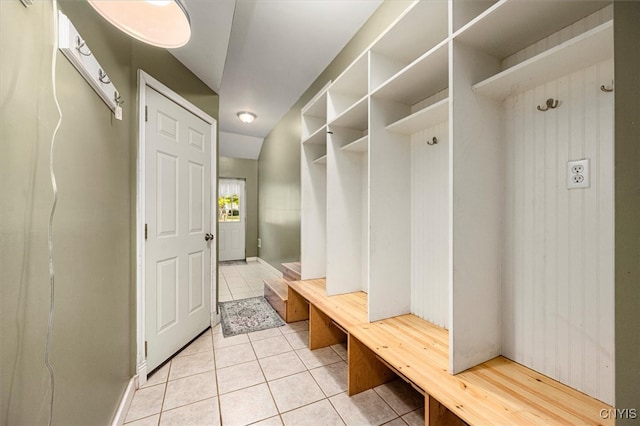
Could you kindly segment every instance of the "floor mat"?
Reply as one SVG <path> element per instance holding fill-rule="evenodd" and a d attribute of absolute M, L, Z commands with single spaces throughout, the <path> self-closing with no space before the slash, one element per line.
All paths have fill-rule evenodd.
<path fill-rule="evenodd" d="M 243 299 L 219 303 L 221 315 L 221 326 L 224 337 L 228 337 L 281 326 L 285 325 L 285 323 L 264 297 L 253 297 L 251 298 Z"/>

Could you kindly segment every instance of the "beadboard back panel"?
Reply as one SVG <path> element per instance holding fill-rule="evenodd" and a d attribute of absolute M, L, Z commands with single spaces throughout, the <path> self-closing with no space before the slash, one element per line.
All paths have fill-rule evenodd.
<path fill-rule="evenodd" d="M 507 99 L 504 104 L 506 164 L 505 177 L 505 215 L 502 281 L 503 289 L 502 354 L 514 360 L 610 404 L 614 403 L 614 132 L 614 94 L 601 91 L 601 85 L 609 86 L 613 78 L 613 61 L 606 61 Z M 591 188 L 567 190 L 567 161 L 585 158 L 590 160 Z M 547 98 L 558 99 L 557 109 L 541 112 L 535 106 L 544 105 Z"/>
<path fill-rule="evenodd" d="M 410 209 L 411 225 L 411 266 L 411 312 L 420 317 L 437 325 L 448 328 L 449 286 L 449 247 L 448 232 L 449 226 L 448 175 L 449 160 L 448 131 L 448 122 L 444 122 L 425 130 L 411 135 L 411 205 Z M 438 144 L 428 146 L 427 141 L 431 141 L 437 136 Z"/>

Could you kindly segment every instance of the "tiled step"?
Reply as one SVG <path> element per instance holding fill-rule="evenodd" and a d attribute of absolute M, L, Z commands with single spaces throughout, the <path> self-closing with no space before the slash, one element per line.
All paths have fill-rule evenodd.
<path fill-rule="evenodd" d="M 287 322 L 287 305 L 288 285 L 286 280 L 281 278 L 270 280 L 264 280 L 264 297 L 282 318 Z"/>

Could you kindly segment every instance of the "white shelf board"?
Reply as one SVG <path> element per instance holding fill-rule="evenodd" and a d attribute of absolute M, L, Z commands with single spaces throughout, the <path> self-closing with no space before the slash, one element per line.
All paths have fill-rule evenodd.
<path fill-rule="evenodd" d="M 372 96 L 384 99 L 391 100 L 409 105 L 413 105 L 431 95 L 448 87 L 448 42 L 444 41 L 429 51 L 385 82 L 378 89 L 373 92 Z"/>
<path fill-rule="evenodd" d="M 402 134 L 409 135 L 433 126 L 448 119 L 449 111 L 449 99 L 447 98 L 420 110 L 387 126 L 386 129 L 391 132 Z"/>
<path fill-rule="evenodd" d="M 329 126 L 334 126 L 353 129 L 364 130 L 368 128 L 368 97 L 365 96 L 329 123 Z"/>
<path fill-rule="evenodd" d="M 515 0 L 501 0 L 464 26 L 453 35 L 454 39 L 467 45 L 477 48 L 498 58 L 503 59 L 522 49 L 607 6 L 612 1 L 537 1 Z"/>
<path fill-rule="evenodd" d="M 448 37 L 448 6 L 446 1 L 419 1 L 406 11 L 391 28 L 378 39 L 372 47 L 373 51 L 407 64 L 413 61 L 426 51 Z"/>
<path fill-rule="evenodd" d="M 322 96 L 317 97 L 310 102 L 302 111 L 302 116 L 307 116 L 314 117 L 326 120 L 327 114 L 327 94 L 325 90 L 321 95 Z"/>
<path fill-rule="evenodd" d="M 340 75 L 328 89 L 331 92 L 353 95 L 357 97 L 361 97 L 367 94 L 368 90 L 368 55 L 366 51 Z"/>
<path fill-rule="evenodd" d="M 302 141 L 303 144 L 326 144 L 326 138 L 327 126 L 325 125 L 323 126 L 317 130 L 307 138 Z"/>
<path fill-rule="evenodd" d="M 342 151 L 353 152 L 363 153 L 368 151 L 368 142 L 369 144 L 368 135 L 358 139 L 354 141 L 347 144 L 340 148 Z"/>
<path fill-rule="evenodd" d="M 314 160 L 313 159 L 313 164 L 326 164 L 327 160 L 327 156 L 326 154 L 322 156 Z"/>
<path fill-rule="evenodd" d="M 610 21 L 565 42 L 474 85 L 473 89 L 478 93 L 497 99 L 503 99 L 511 95 L 522 92 L 551 80 L 558 78 L 602 61 L 612 57 L 613 53 L 613 22 Z"/>

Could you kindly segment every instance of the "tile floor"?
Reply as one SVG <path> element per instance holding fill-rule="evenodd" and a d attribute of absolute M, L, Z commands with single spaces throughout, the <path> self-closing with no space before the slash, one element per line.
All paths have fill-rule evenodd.
<path fill-rule="evenodd" d="M 127 425 L 314 425 L 424 425 L 423 397 L 400 379 L 351 397 L 346 396 L 347 369 L 345 345 L 337 345 L 313 351 L 307 349 L 308 321 L 303 321 L 276 328 L 224 339 L 219 326 L 206 332 L 150 377 L 146 384 L 136 392 L 125 420 Z M 273 272 L 256 262 L 245 265 L 220 267 L 220 284 L 227 287 L 227 299 L 250 297 L 262 294 L 256 281 L 275 276 Z"/>

